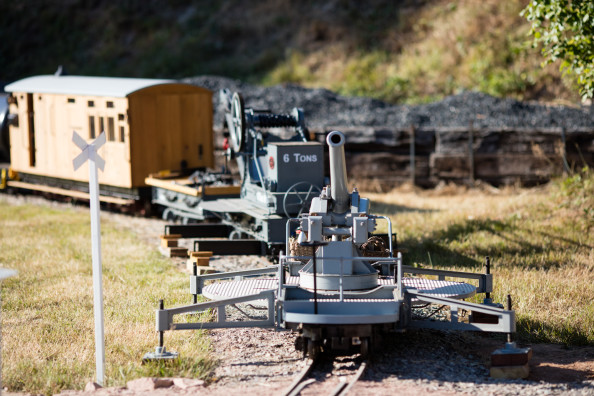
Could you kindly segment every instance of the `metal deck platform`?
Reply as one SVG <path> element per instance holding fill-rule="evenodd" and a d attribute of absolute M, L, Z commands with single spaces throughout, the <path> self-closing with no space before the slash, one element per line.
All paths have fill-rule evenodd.
<path fill-rule="evenodd" d="M 255 278 L 231 281 L 216 282 L 204 287 L 202 291 L 203 296 L 212 300 L 220 300 L 228 298 L 232 298 L 255 294 L 267 290 L 273 290 L 278 288 L 278 278 L 266 278 Z M 403 283 L 406 289 L 413 289 L 419 292 L 430 296 L 463 299 L 471 297 L 476 293 L 476 286 L 466 283 L 441 280 L 436 280 L 421 278 L 403 278 Z M 298 285 L 299 280 L 299 276 L 291 276 L 286 279 L 286 285 Z M 393 285 L 395 281 L 391 277 L 379 279 L 380 285 Z"/>
<path fill-rule="evenodd" d="M 251 202 L 238 198 L 229 198 L 225 199 L 220 199 L 213 201 L 209 201 L 202 203 L 202 209 L 213 212 L 234 213 L 246 213 L 257 218 L 262 218 L 272 216 L 280 218 L 280 216 L 270 214 L 268 208 L 264 207 L 264 208 Z"/>

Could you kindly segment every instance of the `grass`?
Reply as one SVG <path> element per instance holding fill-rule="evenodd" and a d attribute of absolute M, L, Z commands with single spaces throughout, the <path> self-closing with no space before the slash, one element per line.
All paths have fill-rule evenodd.
<path fill-rule="evenodd" d="M 494 279 L 494 300 L 504 303 L 506 294 L 511 294 L 517 317 L 517 331 L 522 340 L 530 342 L 547 342 L 571 345 L 594 345 L 594 173 L 586 170 L 569 178 L 554 182 L 546 188 L 516 191 L 502 190 L 496 194 L 473 190 L 460 194 L 434 196 L 432 192 L 417 192 L 395 191 L 389 194 L 369 196 L 374 200 L 372 208 L 390 216 L 399 236 L 399 246 L 408 251 L 404 256 L 405 264 L 439 268 L 481 272 L 483 268 L 484 256 L 491 256 Z"/>
<path fill-rule="evenodd" d="M 503 302 L 508 293 L 512 295 L 517 316 L 518 335 L 522 341 L 559 343 L 569 345 L 594 345 L 594 173 L 587 169 L 542 188 L 489 190 L 448 187 L 439 191 L 414 191 L 402 189 L 386 194 L 363 194 L 373 199 L 372 212 L 390 216 L 399 239 L 399 246 L 407 251 L 404 255 L 405 264 L 468 271 L 482 271 L 484 255 L 491 256 L 494 276 L 494 301 Z M 30 205 L 12 205 L 0 200 L 0 261 L 2 266 L 19 270 L 19 276 L 3 281 L 2 288 L 3 354 L 3 385 L 12 391 L 52 394 L 65 389 L 80 389 L 94 377 L 94 336 L 89 212 L 78 208 L 54 208 Z M 123 385 L 131 379 L 143 376 L 184 376 L 205 379 L 215 364 L 206 338 L 199 332 L 171 332 L 166 334 L 166 345 L 174 345 L 183 358 L 174 364 L 140 364 L 142 355 L 156 346 L 157 337 L 154 327 L 154 312 L 158 299 L 165 297 L 167 306 L 188 303 L 187 276 L 174 269 L 170 261 L 159 256 L 154 246 L 147 246 L 136 233 L 104 219 L 102 227 L 106 337 L 106 385 Z"/>
<path fill-rule="evenodd" d="M 58 393 L 64 389 L 82 389 L 87 382 L 95 378 L 93 302 L 89 213 L 79 208 L 59 209 L 29 205 L 10 205 L 0 200 L 0 260 L 2 267 L 16 269 L 19 275 L 2 283 L 3 385 L 7 390 L 49 394 Z M 145 376 L 190 376 L 196 378 L 205 378 L 214 362 L 208 353 L 208 341 L 198 332 L 171 332 L 166 334 L 166 344 L 174 345 L 183 358 L 174 364 L 164 365 L 155 364 L 141 365 L 143 353 L 153 350 L 157 343 L 157 334 L 154 329 L 154 312 L 159 298 L 166 298 L 166 305 L 188 303 L 187 276 L 174 269 L 170 262 L 159 255 L 153 245 L 149 247 L 138 239 L 134 233 L 103 219 L 102 237 L 106 360 L 106 385 L 124 385 L 130 379 Z"/>
<path fill-rule="evenodd" d="M 575 82 L 562 77 L 555 64 L 541 69 L 542 59 L 535 54 L 539 51 L 532 48 L 528 34 L 529 26 L 519 13 L 527 5 L 525 0 L 502 1 L 488 0 L 479 3 L 442 1 L 436 0 L 426 7 L 399 10 L 396 17 L 380 31 L 368 32 L 375 38 L 363 43 L 346 40 L 326 43 L 321 49 L 297 48 L 288 52 L 283 61 L 277 63 L 263 79 L 264 84 L 275 84 L 289 81 L 311 87 L 324 87 L 348 96 L 365 96 L 398 103 L 424 103 L 438 100 L 465 90 L 476 90 L 499 97 L 506 96 L 529 100 L 539 99 L 553 101 L 562 98 L 579 103 Z M 343 32 L 341 37 L 349 37 Z"/>
<path fill-rule="evenodd" d="M 519 15 L 529 0 L 494 0 L 455 2 L 447 0 L 393 2 L 389 0 L 376 0 L 370 4 L 348 1 L 330 3 L 326 1 L 294 2 L 286 0 L 264 0 L 256 4 L 234 0 L 211 2 L 111 2 L 104 0 L 84 4 L 63 0 L 54 0 L 32 10 L 18 2 L 0 2 L 0 39 L 4 44 L 0 49 L 0 63 L 4 79 L 11 81 L 32 75 L 53 73 L 61 63 L 71 74 L 161 78 L 180 78 L 206 74 L 222 75 L 255 83 L 273 84 L 291 82 L 334 90 L 342 94 L 368 96 L 393 102 L 408 103 L 430 102 L 465 90 L 477 90 L 497 96 L 512 96 L 520 99 L 579 102 L 580 98 L 575 82 L 561 73 L 557 64 L 541 68 L 542 57 L 538 49 L 531 48 L 528 22 Z"/>

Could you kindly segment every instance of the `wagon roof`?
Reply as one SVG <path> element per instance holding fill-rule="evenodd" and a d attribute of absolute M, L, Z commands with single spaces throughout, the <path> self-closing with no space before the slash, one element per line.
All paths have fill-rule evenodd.
<path fill-rule="evenodd" d="M 155 85 L 176 83 L 176 80 L 129 78 L 105 77 L 69 76 L 41 75 L 26 78 L 9 84 L 5 87 L 5 91 L 10 92 L 46 93 L 53 94 L 82 95 L 116 97 L 125 97 L 134 92 Z"/>

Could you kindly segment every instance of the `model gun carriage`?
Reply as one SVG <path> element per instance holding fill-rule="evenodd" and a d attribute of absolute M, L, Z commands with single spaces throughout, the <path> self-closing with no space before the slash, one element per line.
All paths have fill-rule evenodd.
<path fill-rule="evenodd" d="M 491 273 L 472 273 L 416 268 L 403 265 L 402 253 L 395 254 L 392 242 L 392 226 L 389 218 L 372 214 L 369 200 L 360 196 L 357 190 L 348 193 L 344 155 L 345 136 L 336 130 L 327 136 L 332 180 L 311 203 L 308 212 L 285 221 L 285 253 L 279 254 L 279 264 L 265 268 L 218 274 L 192 275 L 190 279 L 190 292 L 194 295 L 195 303 L 187 306 L 157 310 L 156 329 L 161 333 L 167 330 L 237 327 L 275 327 L 300 331 L 300 346 L 306 355 L 313 357 L 323 351 L 343 351 L 357 348 L 363 354 L 370 353 L 372 345 L 381 345 L 381 335 L 416 328 L 502 332 L 510 334 L 515 332 L 515 313 L 493 304 L 489 297 L 492 290 L 492 277 Z M 229 319 L 228 310 L 242 303 L 263 303 L 267 316 L 255 317 L 248 314 L 240 321 Z M 386 221 L 388 230 L 388 250 L 375 253 L 365 250 L 376 237 L 374 233 L 378 221 Z M 432 320 L 412 313 L 417 305 L 432 305 L 449 308 L 449 315 L 442 320 Z M 194 323 L 174 321 L 176 316 L 212 309 L 216 317 L 213 321 Z M 487 293 L 482 305 L 463 301 L 477 293 Z M 472 320 L 462 321 L 459 314 L 461 310 L 472 312 Z M 295 230 L 299 232 L 296 238 L 299 251 L 291 250 L 291 241 Z M 479 285 L 446 279 L 471 279 Z M 212 301 L 196 303 L 199 294 Z M 420 275 L 430 275 L 438 279 L 425 278 Z M 159 358 L 158 352 L 151 357 Z"/>

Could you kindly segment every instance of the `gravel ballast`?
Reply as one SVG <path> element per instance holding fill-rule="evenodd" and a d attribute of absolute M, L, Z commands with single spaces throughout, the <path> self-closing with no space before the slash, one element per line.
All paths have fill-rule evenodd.
<path fill-rule="evenodd" d="M 523 102 L 513 99 L 502 99 L 478 92 L 464 92 L 431 104 L 413 105 L 396 105 L 373 99 L 360 97 L 345 97 L 325 89 L 309 89 L 297 85 L 287 84 L 265 87 L 255 86 L 236 80 L 215 76 L 199 76 L 185 79 L 184 82 L 204 87 L 216 92 L 213 98 L 215 106 L 215 125 L 222 126 L 223 113 L 220 107 L 218 91 L 224 88 L 242 93 L 247 107 L 270 110 L 274 112 L 288 112 L 294 107 L 303 108 L 309 129 L 323 130 L 330 126 L 389 126 L 395 129 L 411 127 L 428 128 L 459 127 L 466 128 L 472 123 L 474 128 L 563 128 L 568 132 L 594 127 L 594 114 L 589 107 L 556 106 Z"/>

